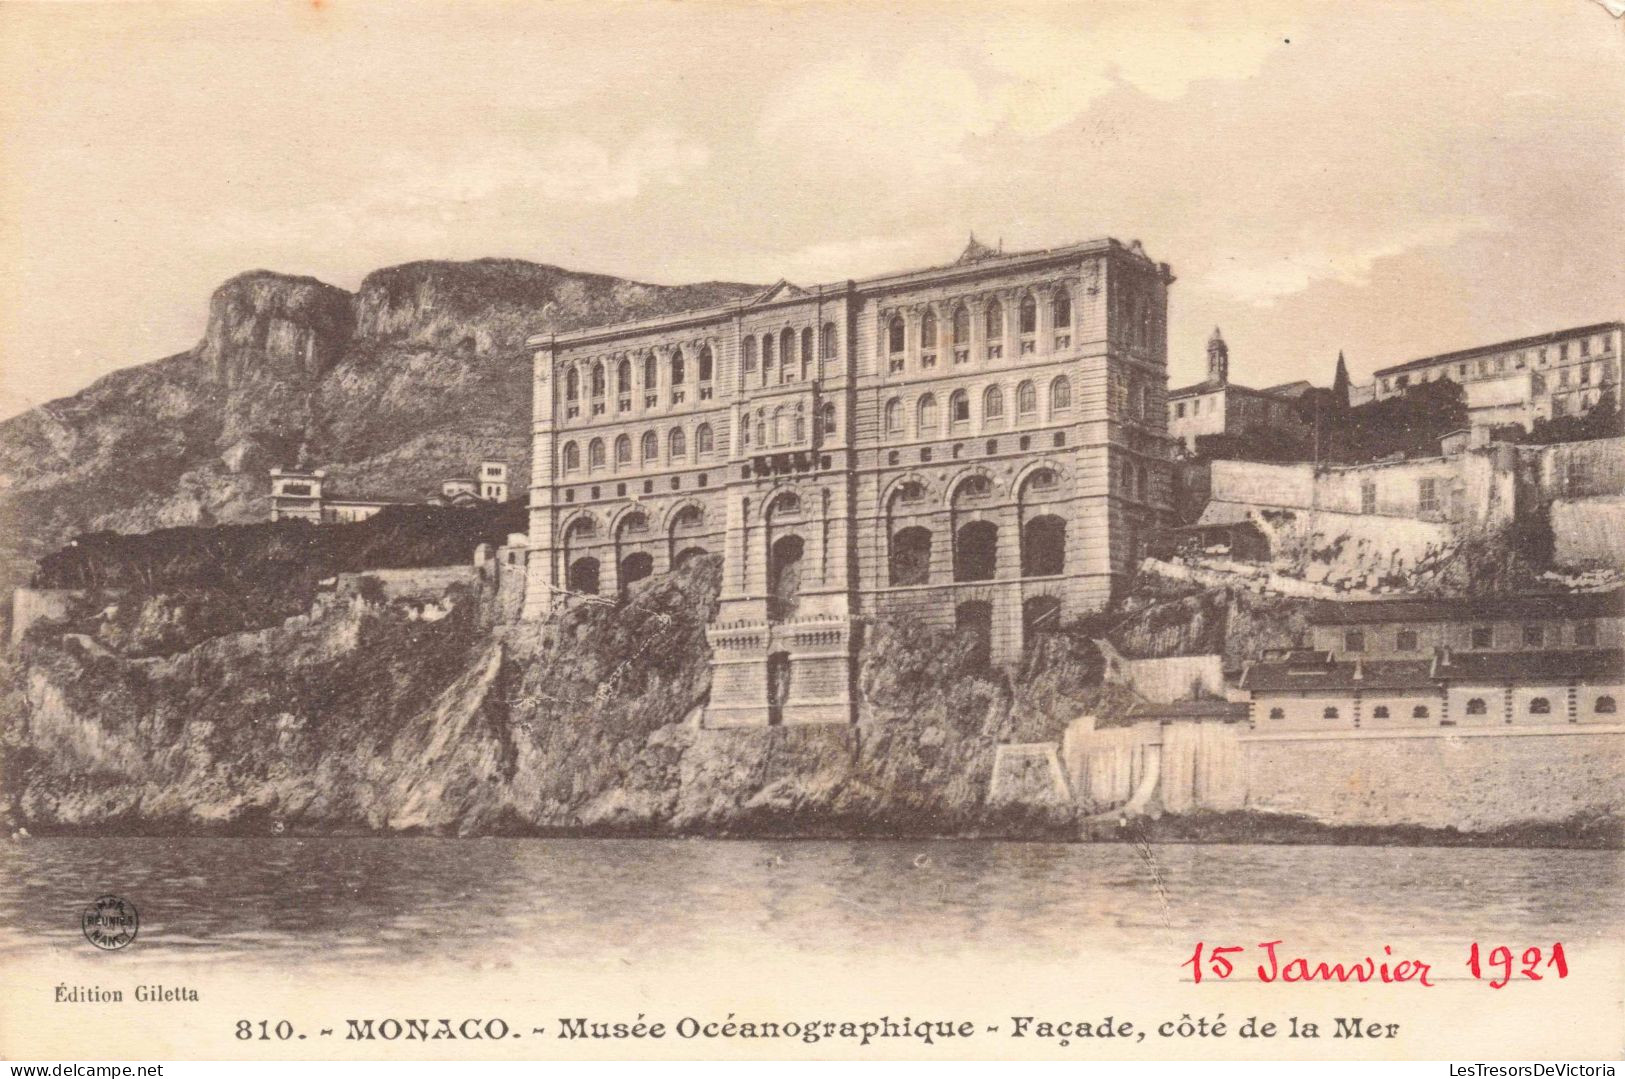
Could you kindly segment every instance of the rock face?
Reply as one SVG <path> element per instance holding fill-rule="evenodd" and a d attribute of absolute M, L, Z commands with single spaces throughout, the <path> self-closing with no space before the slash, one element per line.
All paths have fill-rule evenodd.
<path fill-rule="evenodd" d="M 230 279 L 212 297 L 204 336 L 194 350 L 117 372 L 81 391 L 0 423 L 0 596 L 29 576 L 33 562 L 79 533 L 98 530 L 139 531 L 186 524 L 245 522 L 267 517 L 268 468 L 303 463 L 326 466 L 340 490 L 419 496 L 485 457 L 508 461 L 515 491 L 525 490 L 529 474 L 530 362 L 522 340 L 542 328 L 544 307 L 560 329 L 717 304 L 751 293 L 755 286 L 719 283 L 672 287 L 647 285 L 514 260 L 419 262 L 374 272 L 355 295 L 313 279 L 256 271 Z"/>
<path fill-rule="evenodd" d="M 716 604 L 721 560 L 701 557 L 673 574 L 648 578 L 620 608 L 583 607 L 550 626 L 502 624 L 485 592 L 457 595 L 449 615 L 431 622 L 414 619 L 407 604 L 344 598 L 266 629 L 222 635 L 175 654 L 138 659 L 114 655 L 95 634 L 34 635 L 4 661 L 0 707 L 0 815 L 38 832 L 73 827 L 153 832 L 222 829 L 241 832 L 367 830 L 478 834 L 552 831 L 850 834 L 962 834 L 1011 826 L 984 803 L 996 743 L 1055 739 L 1081 709 L 1108 714 L 1115 690 L 1098 688 L 1099 661 L 1087 643 L 1054 636 L 1014 669 L 986 667 L 972 642 L 908 627 L 878 626 L 864 652 L 862 720 L 856 725 L 706 732 L 686 721 L 710 690 L 704 627 Z M 1021 835 L 1056 834 L 1071 818 L 1061 810 L 1017 820 Z"/>
<path fill-rule="evenodd" d="M 269 375 L 308 386 L 337 364 L 349 345 L 354 328 L 351 294 L 311 278 L 293 278 L 261 270 L 236 276 L 216 290 L 211 299 L 206 333 L 195 351 L 200 361 L 228 388 L 242 385 L 256 376 Z"/>

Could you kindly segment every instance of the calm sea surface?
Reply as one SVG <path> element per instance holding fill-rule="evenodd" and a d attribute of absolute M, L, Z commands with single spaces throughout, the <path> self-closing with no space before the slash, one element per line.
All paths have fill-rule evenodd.
<path fill-rule="evenodd" d="M 120 961 L 322 965 L 497 964 L 716 954 L 718 949 L 795 954 L 1039 953 L 1051 959 L 1101 950 L 1188 948 L 1194 938 L 1256 941 L 1289 934 L 1294 941 L 1457 944 L 1466 940 L 1607 942 L 1625 921 L 1620 855 L 1612 852 L 1321 847 L 1157 846 L 1148 857 L 1130 844 L 1075 845 L 989 842 L 325 839 L 130 839 L 42 838 L 0 846 L 0 962 L 84 954 L 79 912 L 100 894 L 122 895 L 140 909 L 141 935 Z"/>

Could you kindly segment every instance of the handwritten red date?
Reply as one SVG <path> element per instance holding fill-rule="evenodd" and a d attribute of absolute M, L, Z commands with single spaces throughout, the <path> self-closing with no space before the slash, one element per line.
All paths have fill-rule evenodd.
<path fill-rule="evenodd" d="M 1332 962 L 1286 953 L 1279 939 L 1256 945 L 1263 958 L 1254 968 L 1257 982 L 1414 983 L 1424 987 L 1434 987 L 1432 965 L 1421 960 L 1396 958 L 1390 946 L 1384 946 L 1382 954 Z M 1488 950 L 1487 957 L 1480 943 L 1472 942 L 1466 964 L 1474 979 L 1488 982 L 1491 989 L 1501 989 L 1514 980 L 1542 981 L 1554 972 L 1558 979 L 1567 978 L 1568 966 L 1562 943 L 1554 943 L 1549 951 L 1538 947 L 1525 948 L 1519 953 L 1504 945 Z M 1244 961 L 1241 956 L 1249 950 L 1242 946 L 1219 946 L 1198 942 L 1191 957 L 1180 965 L 1191 969 L 1194 983 L 1200 984 L 1205 978 L 1222 981 L 1230 978 Z"/>

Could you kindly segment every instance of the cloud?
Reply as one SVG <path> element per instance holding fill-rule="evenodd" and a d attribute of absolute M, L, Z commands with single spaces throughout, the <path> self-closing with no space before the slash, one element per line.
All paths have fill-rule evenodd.
<path fill-rule="evenodd" d="M 651 184 L 680 185 L 702 171 L 710 158 L 706 146 L 671 128 L 649 127 L 614 147 L 584 135 L 568 135 L 540 145 L 508 137 L 459 151 L 451 163 L 414 161 L 396 169 L 369 194 L 370 200 L 404 206 L 437 206 L 476 203 L 511 193 L 523 193 L 551 202 L 603 205 L 634 200 Z"/>
<path fill-rule="evenodd" d="M 827 62 L 812 65 L 771 96 L 761 112 L 757 137 L 769 156 L 843 161 L 907 178 L 966 176 L 973 165 L 967 147 L 972 140 L 1004 135 L 1027 140 L 1044 137 L 1072 122 L 1113 91 L 1125 85 L 1157 100 L 1177 100 L 1203 79 L 1250 79 L 1292 31 L 1285 23 L 1229 14 L 1212 24 L 1177 12 L 1098 10 L 1094 21 L 1084 22 L 1069 8 L 1064 21 L 1033 16 L 1000 20 L 995 29 L 965 36 L 950 18 L 936 37 L 922 36 L 901 49 L 884 44 L 855 49 Z"/>
<path fill-rule="evenodd" d="M 1377 262 L 1423 249 L 1447 247 L 1468 236 L 1497 230 L 1492 223 L 1482 218 L 1454 217 L 1418 223 L 1385 236 L 1344 242 L 1305 240 L 1288 251 L 1257 252 L 1233 256 L 1205 275 L 1202 284 L 1225 297 L 1258 306 L 1268 306 L 1283 297 L 1305 291 L 1317 283 L 1332 282 L 1354 286 L 1368 285 Z"/>

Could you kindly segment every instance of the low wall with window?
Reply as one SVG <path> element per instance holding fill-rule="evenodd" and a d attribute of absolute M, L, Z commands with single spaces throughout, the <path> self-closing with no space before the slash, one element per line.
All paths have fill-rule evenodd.
<path fill-rule="evenodd" d="M 1171 812 L 1245 810 L 1306 816 L 1326 824 L 1356 826 L 1419 826 L 1481 832 L 1516 824 L 1563 822 L 1572 818 L 1624 814 L 1625 725 L 1615 724 L 1268 732 L 1238 724 L 1192 721 L 1093 731 L 1082 724 L 1069 733 L 1061 758 L 1078 807 L 1088 812 L 1136 811 L 1130 801 L 1147 774 L 1156 782 L 1155 804 Z"/>

